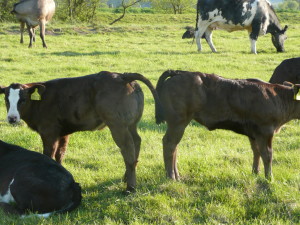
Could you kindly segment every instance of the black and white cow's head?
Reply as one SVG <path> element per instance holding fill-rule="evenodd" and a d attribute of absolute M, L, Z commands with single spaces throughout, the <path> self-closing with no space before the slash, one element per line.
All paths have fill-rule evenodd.
<path fill-rule="evenodd" d="M 275 47 L 277 50 L 277 52 L 283 52 L 285 51 L 284 46 L 284 42 L 287 38 L 286 33 L 286 31 L 288 27 L 287 25 L 281 30 L 279 30 L 273 33 L 272 34 L 272 42 Z"/>
<path fill-rule="evenodd" d="M 26 111 L 28 107 L 30 107 L 32 101 L 40 100 L 35 97 L 33 97 L 33 94 L 40 96 L 44 92 L 45 88 L 46 87 L 40 84 L 27 84 L 25 85 L 14 83 L 7 87 L 0 87 L 0 94 L 5 94 L 5 100 L 7 111 L 7 119 L 9 123 L 14 124 L 20 122 L 22 113 Z"/>

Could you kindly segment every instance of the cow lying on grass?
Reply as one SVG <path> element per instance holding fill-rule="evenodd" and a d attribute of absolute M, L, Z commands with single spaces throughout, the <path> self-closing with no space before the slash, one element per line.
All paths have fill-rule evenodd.
<path fill-rule="evenodd" d="M 65 78 L 47 81 L 47 82 L 24 84 L 12 84 L 8 87 L 0 88 L 0 93 L 5 93 L 5 99 L 8 113 L 7 116 L 8 122 L 12 124 L 17 123 L 22 119 L 26 122 L 29 127 L 40 134 L 43 144 L 43 153 L 48 156 L 56 159 L 57 162 L 61 163 L 65 153 L 69 138 L 69 135 L 77 131 L 87 131 L 101 129 L 108 125 L 115 142 L 121 150 L 122 155 L 126 166 L 125 179 L 127 182 L 127 191 L 134 191 L 136 184 L 136 165 L 138 161 L 140 149 L 141 139 L 137 132 L 137 125 L 143 113 L 144 102 L 144 98 L 142 90 L 135 80 L 139 80 L 146 84 L 151 91 L 154 97 L 157 114 L 157 122 L 160 122 L 160 105 L 157 94 L 150 81 L 140 74 L 132 73 L 126 73 L 122 74 L 103 71 L 99 73 L 75 78 Z"/>
<path fill-rule="evenodd" d="M 282 61 L 280 65 L 276 67 L 272 76 L 269 82 L 272 83 L 283 84 L 285 80 L 286 81 L 293 83 L 299 84 L 300 82 L 300 57 L 296 58 L 292 58 Z"/>
<path fill-rule="evenodd" d="M 295 85 L 294 88 L 286 86 L 266 83 L 255 79 L 241 80 L 226 79 L 213 74 L 206 74 L 198 72 L 176 71 L 166 71 L 159 79 L 157 85 L 157 91 L 164 109 L 165 119 L 167 123 L 167 131 L 163 138 L 163 146 L 165 167 L 168 177 L 175 179 L 179 179 L 176 159 L 177 151 L 177 146 L 180 141 L 189 122 L 193 119 L 206 127 L 210 130 L 219 129 L 224 129 L 248 136 L 254 154 L 253 167 L 252 172 L 259 173 L 259 161 L 261 156 L 264 165 L 266 178 L 272 178 L 272 139 L 274 134 L 278 131 L 282 125 L 291 120 L 300 118 L 300 102 L 295 100 L 297 94 L 299 90 L 300 85 Z"/>
<path fill-rule="evenodd" d="M 40 214 L 38 216 L 46 217 L 55 212 L 60 213 L 68 212 L 76 208 L 81 203 L 81 189 L 78 183 L 75 183 L 73 177 L 66 169 L 56 162 L 48 157 L 39 153 L 27 150 L 23 148 L 0 141 L 0 208 L 6 213 L 22 215 L 29 211 Z M 15 203 L 12 205 L 9 203 Z"/>

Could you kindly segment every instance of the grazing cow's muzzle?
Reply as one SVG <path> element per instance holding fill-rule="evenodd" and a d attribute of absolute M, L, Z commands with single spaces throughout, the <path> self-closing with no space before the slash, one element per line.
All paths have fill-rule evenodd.
<path fill-rule="evenodd" d="M 10 124 L 15 124 L 19 122 L 21 120 L 17 117 L 19 116 L 8 116 L 7 119 Z"/>

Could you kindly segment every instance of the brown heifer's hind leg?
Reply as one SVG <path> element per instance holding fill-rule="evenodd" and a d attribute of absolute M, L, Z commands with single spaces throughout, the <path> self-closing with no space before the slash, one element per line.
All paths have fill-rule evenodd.
<path fill-rule="evenodd" d="M 57 162 L 61 164 L 65 154 L 69 140 L 69 135 L 64 136 L 59 138 L 58 146 L 57 150 L 55 154 L 55 159 Z"/>
<path fill-rule="evenodd" d="M 168 177 L 174 180 L 179 180 L 179 174 L 177 166 L 177 146 L 181 139 L 184 133 L 184 131 L 188 123 L 182 123 L 178 124 L 171 122 L 173 123 L 168 123 L 168 127 L 166 133 L 163 138 L 163 150 L 165 167 L 167 174 Z"/>
<path fill-rule="evenodd" d="M 249 139 L 253 153 L 253 161 L 252 172 L 256 174 L 258 174 L 260 170 L 260 154 L 257 143 L 256 143 L 255 139 L 253 139 L 249 137 Z"/>
<path fill-rule="evenodd" d="M 136 166 L 137 166 L 140 150 L 141 142 L 141 138 L 138 133 L 137 130 L 137 124 L 136 124 L 129 126 L 129 130 L 132 136 L 135 148 L 135 152 Z M 125 171 L 124 178 L 124 182 L 127 182 L 127 176 Z"/>
<path fill-rule="evenodd" d="M 135 148 L 135 144 L 132 135 L 129 131 L 127 127 L 121 127 L 119 123 L 115 125 L 108 125 L 109 128 L 111 132 L 113 138 L 115 142 L 120 149 L 125 163 L 126 168 L 125 175 L 126 173 L 127 183 L 127 191 L 132 192 L 136 191 L 135 190 L 136 182 L 136 164 L 137 162 Z"/>

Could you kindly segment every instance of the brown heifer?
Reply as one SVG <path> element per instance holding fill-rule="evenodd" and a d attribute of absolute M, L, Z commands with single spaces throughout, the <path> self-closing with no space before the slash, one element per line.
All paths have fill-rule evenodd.
<path fill-rule="evenodd" d="M 33 47 L 32 46 L 32 42 L 35 41 L 35 27 L 40 26 L 40 36 L 43 43 L 43 47 L 47 48 L 45 40 L 45 26 L 48 21 L 53 17 L 55 10 L 55 4 L 54 0 L 22 0 L 15 4 L 13 10 L 10 12 L 16 15 L 16 17 L 20 23 L 20 27 L 21 35 L 20 43 L 23 43 L 23 35 L 25 24 L 26 24 L 28 31 L 30 39 L 29 48 Z"/>
<path fill-rule="evenodd" d="M 154 97 L 156 110 L 161 110 L 157 94 L 150 81 L 140 74 L 132 73 L 126 73 L 122 74 L 103 71 L 98 74 L 94 74 L 81 77 L 58 79 L 40 83 L 22 84 L 13 84 L 8 87 L 0 89 L 0 93 L 5 93 L 5 98 L 8 114 L 7 118 L 10 123 L 16 123 L 23 119 L 28 125 L 32 129 L 40 134 L 43 144 L 44 149 L 43 153 L 50 157 L 55 158 L 57 162 L 61 163 L 65 153 L 69 138 L 69 135 L 77 131 L 83 131 L 100 129 L 108 126 L 115 142 L 121 150 L 126 166 L 125 178 L 127 182 L 127 191 L 134 191 L 136 184 L 136 173 L 135 168 L 138 161 L 140 149 L 141 139 L 137 132 L 137 125 L 142 115 L 144 104 L 144 98 L 142 90 L 135 80 L 139 80 L 146 84 L 151 91 Z M 156 121 L 160 122 L 159 115 Z M 161 114 L 156 111 L 156 115 Z"/>
<path fill-rule="evenodd" d="M 286 81 L 290 81 L 288 82 L 299 84 L 300 82 L 300 57 L 296 58 L 292 58 L 282 61 L 280 65 L 276 67 L 272 76 L 269 81 L 270 83 L 274 83 L 283 84 L 285 80 Z"/>
<path fill-rule="evenodd" d="M 180 141 L 189 122 L 193 119 L 206 127 L 210 130 L 219 129 L 224 129 L 248 136 L 254 154 L 253 167 L 252 172 L 259 173 L 259 161 L 261 156 L 264 164 L 266 178 L 272 178 L 272 139 L 275 132 L 279 130 L 281 126 L 290 120 L 300 118 L 300 102 L 294 99 L 295 93 L 299 91 L 300 85 L 296 85 L 292 88 L 287 86 L 266 83 L 255 79 L 241 80 L 226 79 L 213 74 L 206 74 L 198 72 L 176 71 L 166 71 L 159 79 L 156 88 L 162 104 L 164 108 L 165 120 L 168 126 L 163 141 L 164 160 L 167 176 L 173 179 L 179 179 L 176 159 L 177 151 L 177 146 Z"/>

